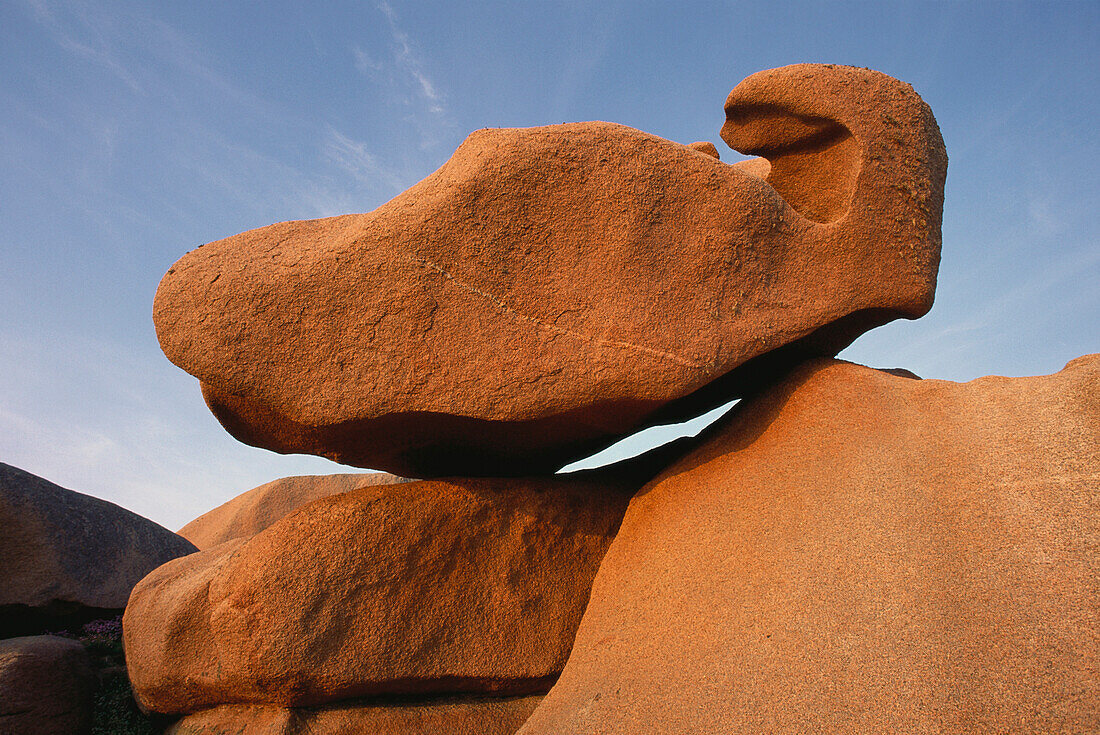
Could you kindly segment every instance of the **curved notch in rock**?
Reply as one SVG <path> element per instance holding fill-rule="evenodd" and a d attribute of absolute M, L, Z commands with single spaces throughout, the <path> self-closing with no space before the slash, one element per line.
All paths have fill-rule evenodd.
<path fill-rule="evenodd" d="M 851 203 L 860 166 L 858 147 L 850 131 L 842 125 L 829 119 L 796 115 L 775 105 L 761 104 L 747 104 L 736 100 L 726 107 L 727 120 L 722 130 L 722 138 L 741 153 L 760 156 L 768 160 L 770 168 L 763 177 L 792 207 L 808 219 L 823 223 L 835 222 L 846 214 Z"/>

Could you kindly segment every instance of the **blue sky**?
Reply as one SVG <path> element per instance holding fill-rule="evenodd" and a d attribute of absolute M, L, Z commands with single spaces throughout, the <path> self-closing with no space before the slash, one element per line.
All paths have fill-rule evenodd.
<path fill-rule="evenodd" d="M 876 366 L 904 366 L 925 377 L 966 380 L 985 374 L 1024 375 L 1056 372 L 1071 358 L 1100 349 L 1100 240 L 1096 215 L 1100 173 L 1100 3 L 974 2 L 669 3 L 657 2 L 170 3 L 10 1 L 0 5 L 0 370 L 0 459 L 76 490 L 106 498 L 173 528 L 244 490 L 282 475 L 341 471 L 322 459 L 280 456 L 239 444 L 221 429 L 203 405 L 196 382 L 167 362 L 157 346 L 150 315 L 156 284 L 172 262 L 197 245 L 272 222 L 371 210 L 437 168 L 472 129 L 597 119 L 621 122 L 679 142 L 712 140 L 728 160 L 735 157 L 718 138 L 725 96 L 740 79 L 761 69 L 810 60 L 876 68 L 913 84 L 937 114 L 949 154 L 942 261 L 936 306 L 924 320 L 897 322 L 864 336 L 841 356 Z"/>

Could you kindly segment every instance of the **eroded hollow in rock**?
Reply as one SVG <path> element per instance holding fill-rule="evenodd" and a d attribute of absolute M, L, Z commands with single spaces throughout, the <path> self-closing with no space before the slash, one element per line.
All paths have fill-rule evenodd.
<path fill-rule="evenodd" d="M 769 165 L 750 171 L 768 182 L 791 207 L 810 220 L 826 224 L 840 220 L 849 210 L 855 192 L 860 166 L 859 144 L 845 126 L 831 119 L 799 115 L 772 105 L 758 105 L 751 107 L 733 107 L 728 110 L 723 134 L 736 128 L 742 154 L 761 156 Z"/>

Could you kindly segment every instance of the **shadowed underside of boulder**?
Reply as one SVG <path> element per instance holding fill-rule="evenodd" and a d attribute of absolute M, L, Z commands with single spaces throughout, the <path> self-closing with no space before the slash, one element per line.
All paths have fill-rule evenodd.
<path fill-rule="evenodd" d="M 709 154 L 619 125 L 600 122 L 474 132 L 439 171 L 371 213 L 273 225 L 201 247 L 175 263 L 158 288 L 154 311 L 158 336 L 168 358 L 200 379 L 207 403 L 229 432 L 244 442 L 282 452 L 305 452 L 409 476 L 542 474 L 553 470 L 644 426 L 720 404 L 741 393 L 754 373 L 772 373 L 810 355 L 834 354 L 862 332 L 897 317 L 917 318 L 931 307 L 938 261 L 946 155 L 932 113 L 909 86 L 874 71 L 826 65 L 802 65 L 758 73 L 741 83 L 727 99 L 723 137 L 733 148 L 767 158 L 728 166 Z"/>
<path fill-rule="evenodd" d="M 600 569 L 568 663 L 559 680 L 521 732 L 525 735 L 806 732 L 1094 732 L 1100 729 L 1100 565 L 1100 355 L 1078 358 L 1056 375 L 1014 379 L 988 376 L 965 384 L 901 377 L 830 359 L 806 364 L 781 385 L 741 404 L 732 416 L 710 431 L 698 447 L 636 494 Z"/>

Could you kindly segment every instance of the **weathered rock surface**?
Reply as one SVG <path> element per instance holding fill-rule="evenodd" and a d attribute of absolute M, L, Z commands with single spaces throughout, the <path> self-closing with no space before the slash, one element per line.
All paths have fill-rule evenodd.
<path fill-rule="evenodd" d="M 571 657 L 559 681 L 521 731 L 524 735 L 608 733 L 911 732 L 1096 732 L 1100 727 L 1100 563 L 1100 354 L 1073 361 L 1058 375 L 1027 378 L 987 377 L 963 384 L 899 377 L 847 363 L 819 360 L 799 369 L 786 383 L 746 403 L 702 445 L 638 492 L 601 567 Z"/>
<path fill-rule="evenodd" d="M 0 735 L 78 735 L 90 731 L 92 714 L 92 699 L 96 684 L 93 670 L 85 649 L 79 642 L 54 636 L 31 636 L 0 640 Z"/>
<path fill-rule="evenodd" d="M 366 733 L 373 735 L 513 735 L 541 700 L 541 696 L 533 696 L 499 699 L 456 700 L 437 702 L 348 705 L 313 708 L 282 708 L 258 705 L 226 705 L 183 717 L 165 735 L 358 735 Z"/>
<path fill-rule="evenodd" d="M 699 141 L 690 143 L 688 147 L 694 150 L 710 156 L 716 159 L 720 159 L 720 155 L 716 147 L 713 143 L 706 141 Z"/>
<path fill-rule="evenodd" d="M 187 539 L 201 550 L 233 539 L 251 537 L 294 510 L 317 499 L 343 493 L 363 487 L 393 484 L 409 480 L 386 473 L 360 473 L 311 476 L 297 476 L 282 478 L 259 486 L 240 495 L 195 519 L 179 530 L 179 535 Z"/>
<path fill-rule="evenodd" d="M 171 360 L 200 379 L 208 405 L 230 433 L 247 443 L 281 452 L 304 452 L 413 477 L 542 474 L 648 424 L 681 419 L 724 402 L 758 378 L 808 355 L 834 354 L 865 330 L 894 319 L 922 316 L 932 304 L 938 260 L 946 155 L 932 113 L 909 86 L 874 71 L 829 65 L 800 65 L 753 74 L 729 95 L 722 136 L 734 149 L 768 158 L 730 166 L 701 151 L 619 125 L 599 122 L 473 132 L 441 169 L 372 213 L 273 225 L 200 247 L 173 265 L 158 289 L 153 313 L 162 347 Z"/>
<path fill-rule="evenodd" d="M 170 560 L 196 551 L 191 543 L 155 523 L 114 504 L 64 488 L 15 467 L 0 463 L 0 569 L 4 575 L 0 587 L 0 637 L 44 632 L 101 617 L 114 617 L 122 610 L 134 585 L 153 569 Z"/>
<path fill-rule="evenodd" d="M 164 713 L 193 712 L 223 704 L 258 703 L 305 707 L 360 696 L 463 693 L 525 694 L 546 692 L 566 661 L 597 567 L 618 526 L 631 494 L 656 472 L 659 452 L 619 467 L 558 478 L 427 481 L 361 488 L 312 502 L 250 538 L 233 540 L 159 567 L 135 588 L 123 619 L 127 660 L 135 694 L 148 709 Z"/>

